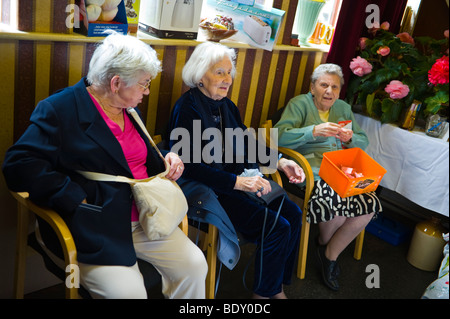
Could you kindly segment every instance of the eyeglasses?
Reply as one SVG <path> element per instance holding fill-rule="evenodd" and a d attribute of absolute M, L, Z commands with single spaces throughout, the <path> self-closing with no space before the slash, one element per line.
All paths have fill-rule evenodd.
<path fill-rule="evenodd" d="M 137 84 L 145 91 L 148 89 L 151 83 L 151 80 L 149 80 L 145 85 L 138 83 Z"/>

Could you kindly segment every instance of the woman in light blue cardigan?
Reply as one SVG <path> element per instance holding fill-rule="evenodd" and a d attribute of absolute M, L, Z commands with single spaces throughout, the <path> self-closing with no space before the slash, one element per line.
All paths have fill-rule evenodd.
<path fill-rule="evenodd" d="M 325 284 L 333 290 L 339 290 L 339 285 L 337 279 L 340 269 L 336 261 L 339 255 L 348 245 L 366 226 L 377 212 L 382 210 L 379 200 L 373 192 L 350 197 L 342 198 L 327 184 L 318 175 L 324 152 L 339 150 L 345 148 L 359 147 L 364 150 L 368 144 L 368 139 L 365 133 L 358 125 L 351 110 L 351 106 L 338 98 L 343 84 L 343 76 L 341 68 L 334 64 L 323 64 L 315 69 L 311 78 L 311 88 L 309 93 L 297 96 L 290 100 L 275 128 L 279 128 L 279 146 L 287 147 L 297 151 L 306 157 L 312 168 L 315 180 L 315 184 L 309 205 L 307 218 L 309 222 L 318 223 L 320 234 L 318 240 L 318 255 Z"/>

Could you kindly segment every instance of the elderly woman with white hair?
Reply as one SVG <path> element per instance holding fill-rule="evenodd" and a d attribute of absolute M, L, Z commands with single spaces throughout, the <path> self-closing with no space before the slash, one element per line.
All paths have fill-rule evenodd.
<path fill-rule="evenodd" d="M 77 171 L 90 171 L 139 179 L 147 178 L 165 170 L 165 165 L 135 121 L 125 110 L 130 107 L 135 108 L 149 92 L 149 84 L 161 70 L 161 64 L 152 48 L 135 37 L 122 35 L 112 32 L 96 49 L 91 59 L 87 76 L 73 86 L 64 89 L 39 102 L 31 117 L 31 123 L 23 135 L 7 152 L 3 166 L 3 172 L 10 190 L 28 192 L 32 201 L 49 207 L 58 212 L 70 228 L 76 244 L 81 283 L 93 298 L 147 298 L 143 277 L 138 268 L 137 257 L 154 265 L 162 277 L 162 292 L 166 298 L 204 298 L 207 264 L 201 252 L 178 227 L 170 235 L 159 240 L 149 240 L 139 223 L 138 213 L 129 184 L 124 183 L 91 181 L 80 176 Z M 167 178 L 176 180 L 181 176 L 184 166 L 179 157 L 172 152 L 164 152 L 166 161 L 171 165 Z M 42 223 L 41 234 L 46 247 L 57 254 L 56 246 L 58 242 Z"/>
<path fill-rule="evenodd" d="M 182 75 L 184 83 L 191 88 L 176 102 L 172 113 L 168 132 L 184 130 L 190 134 L 189 148 L 180 150 L 186 168 L 183 177 L 202 183 L 214 191 L 220 204 L 226 212 L 235 228 L 248 240 L 257 243 L 258 247 L 255 259 L 255 270 L 253 292 L 255 298 L 286 298 L 282 286 L 290 283 L 298 245 L 301 225 L 301 211 L 297 205 L 286 198 L 283 204 L 280 198 L 271 202 L 266 216 L 264 205 L 248 197 L 243 191 L 255 193 L 262 197 L 272 191 L 269 181 L 259 175 L 251 176 L 241 176 L 245 169 L 258 169 L 258 164 L 267 164 L 249 159 L 252 150 L 247 148 L 247 144 L 240 150 L 238 141 L 229 139 L 225 131 L 231 129 L 243 132 L 247 130 L 241 119 L 238 108 L 227 96 L 235 74 L 235 51 L 218 43 L 206 42 L 197 46 L 184 67 Z M 304 180 L 304 174 L 301 168 L 291 160 L 275 158 L 275 168 L 282 169 L 294 184 Z M 170 147 L 183 142 L 179 135 L 171 134 Z M 279 203 L 282 207 L 278 216 Z M 212 148 L 212 144 L 220 147 Z M 210 134 L 214 131 L 219 134 Z"/>
<path fill-rule="evenodd" d="M 310 93 L 300 95 L 290 100 L 284 110 L 281 118 L 274 127 L 279 129 L 279 145 L 293 149 L 305 156 L 311 165 L 315 180 L 315 184 L 307 213 L 307 221 L 319 225 L 318 250 L 318 258 L 320 262 L 322 276 L 325 284 L 333 290 L 339 290 L 338 276 L 341 270 L 336 260 L 340 254 L 349 244 L 366 226 L 377 212 L 381 212 L 382 208 L 379 200 L 374 192 L 343 198 L 333 191 L 318 175 L 324 152 L 339 150 L 345 148 L 359 147 L 364 150 L 368 144 L 368 139 L 365 132 L 361 129 L 355 119 L 349 104 L 338 98 L 344 81 L 340 66 L 333 64 L 323 64 L 316 68 L 311 77 Z"/>

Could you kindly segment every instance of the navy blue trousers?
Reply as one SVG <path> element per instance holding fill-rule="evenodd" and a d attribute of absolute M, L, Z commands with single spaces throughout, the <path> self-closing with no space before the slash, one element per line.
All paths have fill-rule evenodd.
<path fill-rule="evenodd" d="M 266 222 L 265 231 L 265 236 L 263 244 L 263 250 L 260 249 L 262 232 L 265 216 L 265 207 L 246 197 L 246 195 L 239 191 L 234 191 L 231 193 L 221 193 L 217 192 L 219 201 L 227 213 L 236 230 L 242 234 L 246 240 L 253 242 L 257 245 L 257 250 L 255 260 L 254 293 L 266 297 L 270 297 L 281 292 L 283 284 L 290 284 L 297 255 L 302 219 L 302 213 L 300 208 L 286 196 L 282 208 L 281 212 L 271 233 L 267 236 L 274 223 L 281 199 L 274 200 L 269 206 Z M 262 271 L 261 268 L 261 252 L 262 254 Z"/>

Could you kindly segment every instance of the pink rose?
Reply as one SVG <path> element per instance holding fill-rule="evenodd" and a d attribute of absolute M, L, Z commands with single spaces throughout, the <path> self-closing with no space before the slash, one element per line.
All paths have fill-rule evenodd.
<path fill-rule="evenodd" d="M 409 91 L 409 87 L 401 82 L 397 80 L 393 80 L 386 86 L 385 90 L 390 96 L 390 98 L 395 99 L 400 99 L 408 95 Z"/>
<path fill-rule="evenodd" d="M 390 26 L 389 22 L 386 21 L 382 23 L 380 27 L 382 29 L 386 31 L 388 31 L 390 27 Z"/>
<path fill-rule="evenodd" d="M 364 50 L 366 47 L 366 41 L 369 39 L 366 37 L 361 37 L 359 40 L 359 46 L 361 50 Z"/>
<path fill-rule="evenodd" d="M 409 43 L 414 46 L 415 44 L 414 40 L 409 33 L 405 32 L 396 35 L 401 41 L 405 43 Z"/>
<path fill-rule="evenodd" d="M 372 65 L 366 60 L 364 59 L 359 56 L 355 58 L 350 62 L 350 68 L 354 74 L 361 77 L 362 76 L 366 74 L 368 74 L 372 72 Z"/>
<path fill-rule="evenodd" d="M 382 46 L 377 50 L 377 54 L 381 55 L 382 56 L 387 56 L 390 52 L 390 48 L 387 46 Z"/>
<path fill-rule="evenodd" d="M 449 38 L 449 30 L 448 29 L 444 31 L 444 36 L 447 38 Z"/>

